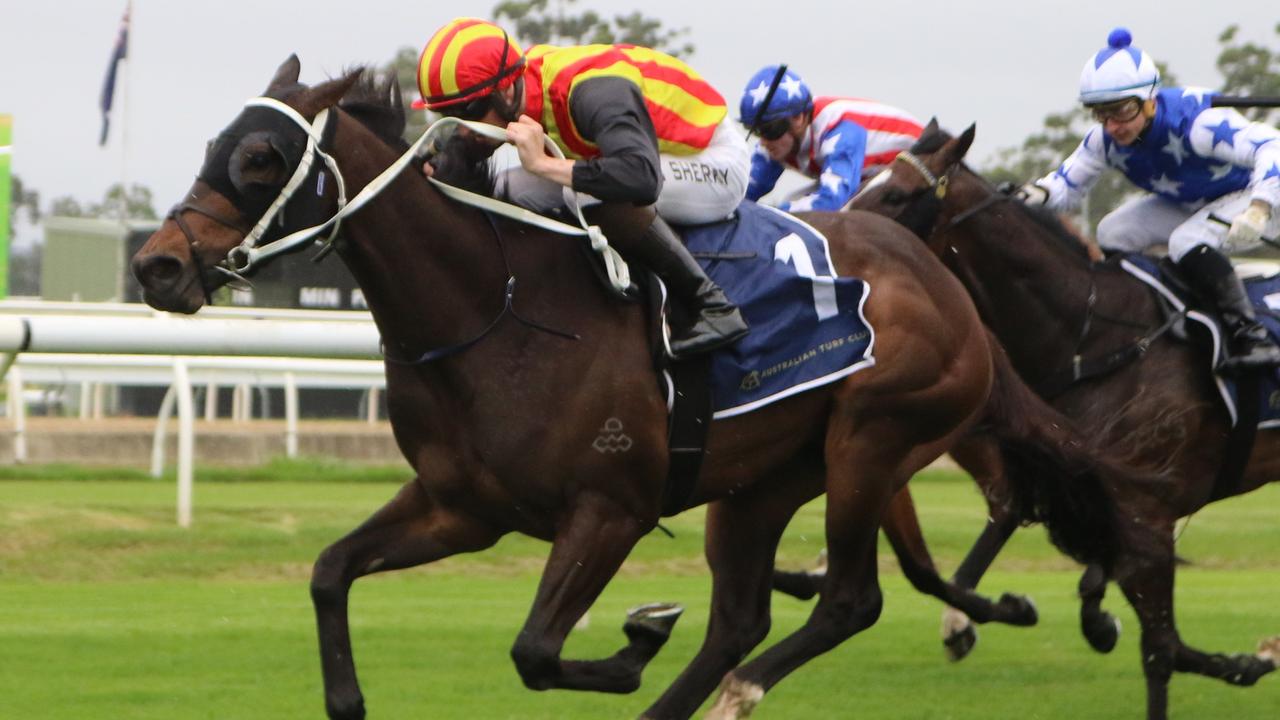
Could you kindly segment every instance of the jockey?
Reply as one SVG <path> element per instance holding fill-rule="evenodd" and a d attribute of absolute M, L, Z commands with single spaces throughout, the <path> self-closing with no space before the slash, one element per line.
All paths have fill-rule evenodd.
<path fill-rule="evenodd" d="M 1242 284 L 1223 252 L 1243 251 L 1260 245 L 1260 238 L 1280 233 L 1280 214 L 1273 211 L 1280 202 L 1280 131 L 1246 119 L 1234 109 L 1210 106 L 1215 93 L 1201 88 L 1160 88 L 1158 70 L 1149 55 L 1131 45 L 1131 34 L 1122 27 L 1111 31 L 1107 46 L 1088 58 L 1080 79 L 1080 100 L 1097 121 L 1074 152 L 1051 173 L 1022 187 L 1016 194 L 1026 202 L 1063 210 L 1078 207 L 1104 170 L 1115 168 L 1148 193 L 1125 203 L 1100 220 L 1096 240 L 1104 249 L 1136 252 L 1167 241 L 1169 254 L 1200 293 L 1215 302 L 1236 345 L 1224 366 L 1234 368 L 1280 364 L 1280 351 L 1257 320 Z"/>
<path fill-rule="evenodd" d="M 772 191 L 786 165 L 819 182 L 815 191 L 805 196 L 778 206 L 789 211 L 841 210 L 859 189 L 861 182 L 885 168 L 901 151 L 910 148 L 921 134 L 922 126 L 913 116 L 899 109 L 870 100 L 821 96 L 815 100 L 807 86 L 796 73 L 772 64 L 758 71 L 748 82 L 740 102 L 740 121 L 761 140 L 752 157 L 747 199 L 756 200 Z M 776 82 L 773 96 L 765 101 Z"/>
<path fill-rule="evenodd" d="M 690 327 L 674 330 L 670 349 L 677 357 L 699 353 L 734 342 L 749 330 L 738 309 L 702 270 L 664 219 L 681 224 L 701 224 L 729 218 L 746 193 L 747 146 L 740 132 L 729 119 L 723 97 L 683 62 L 657 51 L 628 45 L 534 46 L 526 56 L 501 28 L 477 18 L 457 18 L 438 30 L 425 45 L 418 68 L 422 105 L 438 113 L 504 127 L 522 165 L 500 179 L 501 195 L 541 213 L 563 206 L 566 187 L 603 202 L 594 209 L 603 217 L 611 244 L 656 272 L 696 318 Z M 566 160 L 546 154 L 544 137 L 550 137 L 565 154 Z M 423 172 L 434 172 L 429 162 Z"/>

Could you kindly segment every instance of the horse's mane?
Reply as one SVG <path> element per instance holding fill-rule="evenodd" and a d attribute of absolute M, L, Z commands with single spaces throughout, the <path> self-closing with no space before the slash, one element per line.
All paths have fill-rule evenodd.
<path fill-rule="evenodd" d="M 1089 255 L 1085 240 L 1065 224 L 1056 212 L 1044 207 L 1034 207 L 1015 201 L 1045 232 L 1048 237 L 1058 242 L 1070 253 L 1079 257 L 1086 262 L 1090 261 Z"/>
<path fill-rule="evenodd" d="M 398 152 L 404 152 L 410 146 L 403 137 L 406 121 L 404 106 L 400 100 L 394 72 L 381 79 L 375 71 L 363 66 L 357 66 L 344 72 L 342 78 L 358 77 L 339 103 L 340 108 L 370 130 L 380 139 Z M 490 150 L 455 133 L 443 139 L 439 145 L 429 150 L 428 155 L 435 169 L 435 177 L 445 183 L 486 195 L 493 195 L 494 181 L 489 162 Z"/>
<path fill-rule="evenodd" d="M 403 105 L 399 100 L 398 89 L 393 85 L 396 81 L 394 74 L 389 74 L 386 79 L 380 80 L 376 72 L 361 65 L 345 71 L 343 78 L 357 76 L 355 82 L 339 103 L 339 107 L 358 121 L 391 147 L 402 152 L 409 147 L 403 136 L 406 124 L 406 117 Z"/>

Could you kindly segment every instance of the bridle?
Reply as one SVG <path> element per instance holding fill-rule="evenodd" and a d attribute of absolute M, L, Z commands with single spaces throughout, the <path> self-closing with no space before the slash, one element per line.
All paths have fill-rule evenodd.
<path fill-rule="evenodd" d="M 277 255 L 287 252 L 304 243 L 311 242 L 328 228 L 329 232 L 323 243 L 330 248 L 340 228 L 342 219 L 354 209 L 347 203 L 345 181 L 335 159 L 321 147 L 330 115 L 328 107 L 317 113 L 314 122 L 309 122 L 293 108 L 274 98 L 258 97 L 248 101 L 244 107 L 265 107 L 281 113 L 304 131 L 307 142 L 294 172 L 257 222 L 250 226 L 191 201 L 185 201 L 173 207 L 166 217 L 173 220 L 187 241 L 202 284 L 205 273 L 199 252 L 200 241 L 183 217 L 186 212 L 195 212 L 243 235 L 242 241 L 228 251 L 227 256 L 208 270 L 229 275 L 232 281 L 247 285 L 245 274 L 257 265 Z M 328 220 L 264 244 L 260 244 L 267 231 L 311 173 L 317 157 L 321 158 L 337 183 L 337 210 Z M 323 193 L 326 172 L 320 168 L 317 180 L 317 194 Z"/>

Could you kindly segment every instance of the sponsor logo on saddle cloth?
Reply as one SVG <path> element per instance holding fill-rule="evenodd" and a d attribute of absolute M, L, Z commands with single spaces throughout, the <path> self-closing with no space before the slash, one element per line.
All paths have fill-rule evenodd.
<path fill-rule="evenodd" d="M 735 345 L 715 354 L 711 368 L 714 417 L 721 418 L 744 413 L 797 393 L 832 382 L 876 363 L 873 356 L 874 332 L 865 319 L 862 309 L 871 288 L 861 279 L 835 276 L 827 239 L 810 226 L 779 210 L 744 201 L 730 221 L 681 229 L 687 246 L 710 276 L 740 308 L 752 331 Z"/>
<path fill-rule="evenodd" d="M 1214 364 L 1221 360 L 1225 351 L 1223 344 L 1228 334 L 1215 314 L 1200 307 L 1196 301 L 1185 293 L 1182 283 L 1165 278 L 1166 267 L 1153 258 L 1139 254 L 1127 254 L 1121 264 L 1122 268 L 1160 293 L 1177 309 L 1188 308 L 1187 318 L 1205 330 L 1212 343 L 1211 348 L 1206 345 L 1206 352 L 1213 353 Z M 1280 339 L 1280 273 L 1266 276 L 1244 277 L 1244 284 L 1259 320 L 1273 339 Z M 1280 368 L 1270 368 L 1264 372 L 1259 383 L 1259 428 L 1280 428 Z M 1237 383 L 1230 376 L 1215 376 L 1216 386 L 1234 425 L 1237 417 L 1238 397 Z"/>

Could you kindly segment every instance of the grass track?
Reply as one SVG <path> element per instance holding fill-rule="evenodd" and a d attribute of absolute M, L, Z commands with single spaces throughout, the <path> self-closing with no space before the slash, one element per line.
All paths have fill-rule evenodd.
<path fill-rule="evenodd" d="M 307 577 L 314 554 L 386 500 L 395 489 L 380 476 L 328 482 L 196 482 L 196 528 L 183 532 L 173 527 L 173 484 L 129 479 L 95 482 L 13 478 L 0 481 L 0 718 L 307 718 L 323 716 Z M 621 620 L 627 606 L 658 599 L 683 601 L 689 609 L 670 643 L 649 668 L 641 691 L 626 697 L 523 689 L 506 653 L 529 607 L 546 545 L 511 537 L 488 552 L 356 583 L 351 604 L 356 655 L 371 718 L 632 718 L 657 696 L 695 651 L 704 630 L 709 586 L 701 556 L 701 511 L 694 510 L 669 522 L 678 538 L 647 537 L 593 610 L 591 627 L 570 637 L 566 656 L 604 656 L 622 645 Z M 885 551 L 882 555 L 886 601 L 881 623 L 795 673 L 767 696 L 755 717 L 912 720 L 1140 718 L 1143 698 L 1134 619 L 1114 588 L 1107 603 L 1126 625 L 1120 646 L 1108 657 L 1090 652 L 1076 630 L 1075 566 L 1048 547 L 1041 529 L 1020 532 L 982 588 L 990 594 L 1012 589 L 1034 595 L 1043 620 L 1037 629 L 985 627 L 975 656 L 956 666 L 943 662 L 937 635 L 939 605 L 908 588 Z M 1280 632 L 1275 600 L 1280 579 L 1280 488 L 1271 488 L 1215 506 L 1193 519 L 1178 548 L 1195 565 L 1179 571 L 1179 623 L 1185 639 L 1208 651 L 1250 651 L 1259 638 Z M 936 473 L 914 484 L 923 523 L 941 567 L 953 568 L 978 530 L 983 511 L 971 484 Z M 1280 678 L 1269 676 L 1253 689 L 1239 689 L 1201 678 L 1179 676 L 1173 686 L 1174 719 L 1273 718 L 1280 709 Z M 780 550 L 783 565 L 807 564 L 821 545 L 821 502 L 798 515 Z M 771 642 L 803 621 L 808 605 L 778 597 Z"/>

